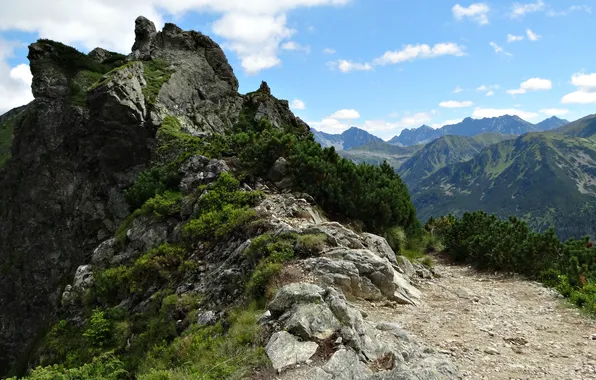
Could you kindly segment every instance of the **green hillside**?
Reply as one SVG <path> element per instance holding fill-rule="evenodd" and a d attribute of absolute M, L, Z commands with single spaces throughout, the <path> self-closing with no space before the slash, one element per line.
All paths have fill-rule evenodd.
<path fill-rule="evenodd" d="M 596 142 L 590 139 L 569 137 L 562 134 L 544 133 L 533 133 L 487 147 L 471 160 L 446 166 L 424 180 L 413 189 L 413 199 L 421 220 L 450 213 L 460 216 L 463 212 L 480 209 L 504 217 L 512 215 L 519 216 L 537 230 L 543 231 L 552 226 L 562 238 L 596 233 L 596 216 L 593 212 L 596 207 Z"/>
<path fill-rule="evenodd" d="M 374 141 L 350 150 L 338 152 L 340 155 L 357 163 L 364 163 L 374 165 L 380 165 L 385 161 L 394 168 L 397 169 L 409 158 L 418 151 L 423 148 L 424 145 L 419 145 L 403 147 L 390 144 L 384 142 Z"/>
<path fill-rule="evenodd" d="M 421 181 L 447 165 L 470 160 L 484 148 L 488 146 L 504 140 L 516 138 L 511 135 L 503 135 L 496 133 L 486 133 L 474 137 L 470 137 L 450 135 L 445 136 L 433 141 L 414 154 L 401 165 L 399 172 L 403 179 L 411 188 Z"/>
<path fill-rule="evenodd" d="M 581 137 L 590 137 L 596 135 L 596 114 L 592 114 L 571 123 L 567 124 L 562 127 L 553 130 L 554 133 L 563 134 L 570 136 Z"/>

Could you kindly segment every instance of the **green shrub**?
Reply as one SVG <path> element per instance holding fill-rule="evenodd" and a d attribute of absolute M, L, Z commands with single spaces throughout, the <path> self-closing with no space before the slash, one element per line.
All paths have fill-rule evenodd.
<path fill-rule="evenodd" d="M 140 173 L 134 184 L 125 191 L 126 200 L 133 209 L 137 209 L 144 205 L 146 201 L 159 194 L 163 194 L 167 190 L 176 190 L 179 184 L 181 178 L 177 171 L 165 166 L 157 166 Z"/>
<path fill-rule="evenodd" d="M 233 380 L 248 378 L 253 372 L 255 368 L 266 366 L 268 361 L 263 351 L 260 329 L 257 319 L 261 312 L 252 307 L 245 310 L 232 310 L 226 324 L 230 326 L 227 330 L 221 324 L 205 327 L 194 326 L 170 344 L 163 344 L 155 346 L 139 369 L 138 379 L 146 380 L 163 379 Z"/>
<path fill-rule="evenodd" d="M 45 367 L 38 367 L 32 370 L 30 374 L 24 379 L 33 380 L 117 380 L 129 378 L 129 373 L 124 370 L 122 362 L 115 356 L 111 353 L 106 353 L 94 359 L 90 362 L 79 367 L 67 369 L 60 365 L 56 365 Z M 16 380 L 15 377 L 9 380 Z"/>
<path fill-rule="evenodd" d="M 133 293 L 142 293 L 152 285 L 161 286 L 169 281 L 173 281 L 188 271 L 192 269 L 193 264 L 186 262 L 187 253 L 183 248 L 174 246 L 167 244 L 164 244 L 151 250 L 136 260 L 130 271 L 131 284 L 129 289 Z"/>
<path fill-rule="evenodd" d="M 390 246 L 396 254 L 400 253 L 404 249 L 406 248 L 407 238 L 406 234 L 403 229 L 404 228 L 398 227 L 393 227 L 385 230 L 383 236 L 387 241 Z"/>
<path fill-rule="evenodd" d="M 181 209 L 182 194 L 179 192 L 167 190 L 161 194 L 157 194 L 145 202 L 141 209 L 141 213 L 144 215 L 150 215 L 152 214 L 158 217 L 172 216 L 180 213 Z"/>
<path fill-rule="evenodd" d="M 197 153 L 203 142 L 200 138 L 188 134 L 181 131 L 181 125 L 178 119 L 172 116 L 166 116 L 157 132 L 158 146 L 156 150 L 157 158 L 159 162 L 179 165 L 193 153 Z"/>
<path fill-rule="evenodd" d="M 322 233 L 320 234 L 310 234 L 298 235 L 296 244 L 295 249 L 299 256 L 303 257 L 307 257 L 316 254 L 320 252 L 326 247 L 327 243 L 327 235 Z"/>
<path fill-rule="evenodd" d="M 190 220 L 183 228 L 183 235 L 189 242 L 200 241 L 218 241 L 228 236 L 234 231 L 255 219 L 255 212 L 246 207 L 238 208 L 233 205 L 226 205 L 220 210 L 207 212 L 198 217 L 200 218 Z"/>
<path fill-rule="evenodd" d="M 112 324 L 110 320 L 105 319 L 104 312 L 96 308 L 93 312 L 86 330 L 83 335 L 90 346 L 96 348 L 101 348 L 109 344 L 112 337 Z"/>

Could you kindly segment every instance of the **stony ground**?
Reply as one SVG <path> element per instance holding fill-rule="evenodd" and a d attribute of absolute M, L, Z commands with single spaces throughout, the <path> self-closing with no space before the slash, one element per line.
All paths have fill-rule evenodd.
<path fill-rule="evenodd" d="M 466 379 L 512 379 L 537 380 L 596 379 L 596 341 L 589 338 L 596 333 L 596 320 L 585 317 L 576 309 L 571 307 L 555 293 L 537 283 L 512 276 L 481 274 L 468 267 L 455 266 L 442 262 L 435 265 L 442 277 L 420 283 L 418 288 L 423 291 L 422 304 L 418 307 L 400 306 L 396 308 L 362 302 L 357 305 L 369 314 L 366 320 L 375 321 L 392 321 L 398 323 L 414 337 L 444 354 L 452 356 Z"/>

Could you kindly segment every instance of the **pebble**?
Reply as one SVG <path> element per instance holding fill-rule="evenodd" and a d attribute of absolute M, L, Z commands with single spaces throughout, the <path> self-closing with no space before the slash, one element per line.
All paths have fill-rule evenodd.
<path fill-rule="evenodd" d="M 484 352 L 490 355 L 498 355 L 499 353 L 499 351 L 494 348 L 490 347 L 484 350 Z"/>

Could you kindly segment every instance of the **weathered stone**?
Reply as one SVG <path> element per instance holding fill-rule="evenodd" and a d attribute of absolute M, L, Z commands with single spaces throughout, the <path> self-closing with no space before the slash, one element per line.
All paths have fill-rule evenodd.
<path fill-rule="evenodd" d="M 207 312 L 203 312 L 198 315 L 197 324 L 200 326 L 204 326 L 215 325 L 217 322 L 217 314 L 213 311 L 205 311 Z"/>
<path fill-rule="evenodd" d="M 190 193 L 198 187 L 216 180 L 222 172 L 226 172 L 230 170 L 225 161 L 221 160 L 210 160 L 203 156 L 195 156 L 190 157 L 182 166 L 181 171 L 185 174 L 180 184 L 180 190 L 186 194 Z"/>
<path fill-rule="evenodd" d="M 165 242 L 167 238 L 168 228 L 165 223 L 149 216 L 141 216 L 134 220 L 130 229 L 126 233 L 129 247 L 142 253 L 143 253 Z"/>
<path fill-rule="evenodd" d="M 313 342 L 300 342 L 292 335 L 285 331 L 281 331 L 274 334 L 270 339 L 265 349 L 268 356 L 272 363 L 273 368 L 280 371 L 290 366 L 307 361 L 315 354 L 318 348 L 317 344 Z"/>
<path fill-rule="evenodd" d="M 112 258 L 120 248 L 115 238 L 111 238 L 101 243 L 93 252 L 92 259 L 92 264 L 100 266 L 104 266 L 109 264 Z"/>
<path fill-rule="evenodd" d="M 268 308 L 274 316 L 279 316 L 297 304 L 312 304 L 310 303 L 320 304 L 324 302 L 322 296 L 325 292 L 322 288 L 316 285 L 307 283 L 291 283 L 293 284 L 286 285 L 278 290 L 273 300 L 269 303 Z"/>
<path fill-rule="evenodd" d="M 457 368 L 450 360 L 434 356 L 430 356 L 415 362 L 410 362 L 401 364 L 395 369 L 390 371 L 380 372 L 370 377 L 369 380 L 462 380 Z"/>
<path fill-rule="evenodd" d="M 139 60 L 148 60 L 151 56 L 151 43 L 153 38 L 157 33 L 156 27 L 153 22 L 142 16 L 139 16 L 135 21 L 135 41 L 132 47 L 132 58 Z"/>
<path fill-rule="evenodd" d="M 385 238 L 373 234 L 367 233 L 361 234 L 363 241 L 367 248 L 381 257 L 387 258 L 392 264 L 398 264 L 395 253 L 388 243 Z"/>
<path fill-rule="evenodd" d="M 396 258 L 398 267 L 403 271 L 407 278 L 412 278 L 415 274 L 416 276 L 416 270 L 413 265 L 409 259 L 403 256 L 397 256 Z"/>
<path fill-rule="evenodd" d="M 324 340 L 330 337 L 341 328 L 341 324 L 330 309 L 324 304 L 306 304 L 298 305 L 295 309 L 291 311 L 288 319 L 285 323 L 285 329 L 293 334 L 308 340 Z"/>
<path fill-rule="evenodd" d="M 360 361 L 357 354 L 353 350 L 344 348 L 334 353 L 330 360 L 322 367 L 324 371 L 333 375 L 334 380 L 364 380 L 369 378 L 373 373 L 365 364 Z"/>

